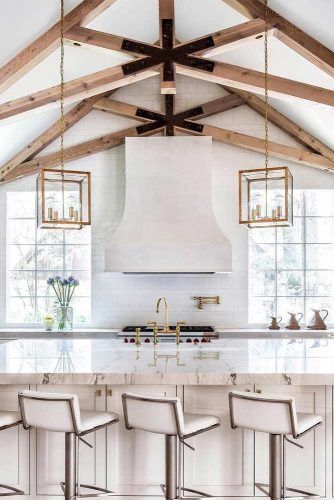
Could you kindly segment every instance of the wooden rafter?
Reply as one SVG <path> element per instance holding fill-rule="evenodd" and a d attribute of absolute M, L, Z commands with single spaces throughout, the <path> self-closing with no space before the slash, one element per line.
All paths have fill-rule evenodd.
<path fill-rule="evenodd" d="M 126 137 L 138 137 L 158 133 L 162 130 L 156 129 L 152 131 L 142 131 L 140 127 L 132 127 L 121 131 L 115 132 L 98 137 L 64 149 L 64 163 L 72 161 L 113 148 L 122 144 Z M 57 151 L 40 157 L 37 157 L 18 166 L 3 178 L 3 182 L 13 181 L 22 177 L 35 174 L 42 168 L 51 168 L 59 165 L 60 163 L 61 152 Z"/>
<path fill-rule="evenodd" d="M 323 156 L 319 154 L 276 143 L 269 141 L 269 153 L 271 156 L 327 171 L 334 172 L 334 163 Z M 204 125 L 201 135 L 209 135 L 216 141 L 265 154 L 265 141 L 251 136 L 209 125 Z"/>
<path fill-rule="evenodd" d="M 151 69 L 145 69 L 136 73 L 127 75 L 124 70 L 125 64 L 106 69 L 65 83 L 64 88 L 64 99 L 67 103 L 76 101 L 93 95 L 100 94 L 153 76 L 157 73 Z M 47 105 L 55 104 L 60 98 L 60 86 L 58 85 L 5 103 L 0 105 L 0 120 L 10 117 Z"/>
<path fill-rule="evenodd" d="M 276 28 L 275 35 L 288 46 L 312 63 L 330 75 L 334 77 L 334 52 L 297 27 L 270 8 L 268 10 L 268 22 L 271 26 Z M 260 18 L 265 20 L 265 4 L 260 0 L 222 0 L 226 3 L 231 6 L 249 19 Z"/>
<path fill-rule="evenodd" d="M 235 94 L 231 94 L 187 109 L 177 114 L 178 117 L 191 118 L 191 120 L 198 120 L 232 109 L 241 105 L 245 104 L 245 100 L 241 97 Z M 111 114 L 135 119 L 141 121 L 146 122 L 154 120 L 156 115 L 165 116 L 161 113 L 155 113 L 149 118 L 150 110 L 134 105 L 107 98 L 101 98 L 97 103 L 93 105 L 94 109 L 106 112 Z"/>
<path fill-rule="evenodd" d="M 299 142 L 315 152 L 319 153 L 334 163 L 334 151 L 326 145 L 317 139 L 297 124 L 281 113 L 272 106 L 268 106 L 268 119 L 286 133 L 295 139 Z M 224 87 L 228 91 L 234 93 L 230 95 L 237 95 L 242 98 L 247 105 L 263 116 L 265 115 L 265 102 L 256 95 L 246 91 Z"/>
<path fill-rule="evenodd" d="M 257 93 L 264 94 L 264 74 L 261 72 L 221 62 L 214 62 L 211 72 L 200 67 L 194 68 L 177 64 L 177 73 L 211 82 L 229 86 Z M 287 100 L 297 99 L 303 102 L 311 102 L 330 106 L 334 106 L 334 91 L 308 84 L 273 75 L 268 75 L 268 81 L 269 95 L 278 97 Z"/>
<path fill-rule="evenodd" d="M 198 124 L 199 127 L 190 128 L 189 123 L 215 114 L 224 111 L 225 97 L 195 107 L 189 108 L 174 115 L 174 126 L 177 131 L 185 133 L 191 132 L 196 134 L 212 136 L 214 140 L 261 153 L 265 153 L 265 141 L 251 136 L 209 125 Z M 327 158 L 320 154 L 280 144 L 273 142 L 269 142 L 269 148 L 270 154 L 275 157 L 328 171 L 334 171 L 334 163 Z M 101 99 L 101 101 L 95 105 L 95 109 L 100 109 L 115 114 L 131 118 L 151 120 L 162 120 L 163 115 L 150 110 L 108 99 Z M 247 100 L 241 95 L 235 105 L 239 105 L 248 104 Z"/>
<path fill-rule="evenodd" d="M 0 181 L 14 169 L 22 163 L 30 160 L 43 150 L 61 135 L 61 122 L 59 118 L 52 125 L 15 155 L 0 168 Z M 90 112 L 93 108 L 94 104 L 101 99 L 101 95 L 97 95 L 80 102 L 76 105 L 64 115 L 64 119 L 65 131 L 69 129 Z M 103 94 L 104 95 L 108 95 L 111 93 Z"/>
<path fill-rule="evenodd" d="M 13 58 L 0 69 L 0 93 L 8 88 L 16 81 L 33 68 L 55 49 L 60 42 L 60 20 Z M 64 32 L 76 25 L 81 23 L 85 24 L 91 21 L 102 12 L 117 0 L 84 0 L 64 17 Z"/>
<path fill-rule="evenodd" d="M 211 36 L 212 40 L 212 48 L 201 50 L 195 53 L 197 56 L 212 57 L 222 53 L 242 46 L 249 43 L 253 40 L 262 38 L 265 30 L 265 22 L 261 19 L 253 19 L 253 20 L 242 23 L 199 38 L 179 45 L 182 46 L 187 46 L 195 42 L 206 39 Z M 269 35 L 273 34 L 274 30 L 275 29 L 271 28 L 267 31 Z"/>

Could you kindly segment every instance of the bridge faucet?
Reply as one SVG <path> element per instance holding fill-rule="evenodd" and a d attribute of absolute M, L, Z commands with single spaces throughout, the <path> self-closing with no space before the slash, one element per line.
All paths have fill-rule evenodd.
<path fill-rule="evenodd" d="M 159 297 L 156 307 L 156 312 L 159 313 L 159 309 L 161 301 L 165 302 L 164 303 L 165 309 L 165 318 L 164 333 L 168 333 L 169 332 L 169 328 L 168 311 L 168 303 L 166 298 L 164 297 Z"/>

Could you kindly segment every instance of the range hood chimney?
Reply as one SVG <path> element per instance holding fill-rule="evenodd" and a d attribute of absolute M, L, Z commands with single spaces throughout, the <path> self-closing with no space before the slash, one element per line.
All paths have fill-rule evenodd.
<path fill-rule="evenodd" d="M 227 273 L 232 271 L 231 245 L 222 232 L 217 223 L 212 208 L 211 189 L 212 137 L 150 137 L 148 138 L 126 138 L 126 192 L 125 209 L 123 219 L 107 244 L 106 251 L 106 271 L 111 272 L 136 273 L 174 273 L 209 274 L 217 272 Z"/>

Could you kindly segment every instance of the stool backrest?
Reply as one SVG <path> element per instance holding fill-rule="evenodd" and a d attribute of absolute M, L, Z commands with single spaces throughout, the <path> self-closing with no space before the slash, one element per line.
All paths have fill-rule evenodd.
<path fill-rule="evenodd" d="M 229 395 L 230 415 L 232 428 L 240 427 L 271 434 L 292 435 L 294 436 L 298 434 L 298 424 L 294 398 L 289 396 L 262 394 L 246 392 L 232 391 Z"/>
<path fill-rule="evenodd" d="M 41 392 L 25 390 L 19 393 L 19 404 L 24 428 L 28 428 L 33 427 L 58 432 L 66 432 L 79 434 L 81 425 L 79 402 L 77 395 L 71 394 L 65 394 Z"/>
<path fill-rule="evenodd" d="M 163 398 L 159 397 L 126 393 L 122 395 L 125 424 L 127 429 L 139 429 L 154 433 L 169 435 L 177 435 L 181 437 L 184 433 L 184 418 L 180 399 L 176 397 L 171 398 L 167 397 Z"/>

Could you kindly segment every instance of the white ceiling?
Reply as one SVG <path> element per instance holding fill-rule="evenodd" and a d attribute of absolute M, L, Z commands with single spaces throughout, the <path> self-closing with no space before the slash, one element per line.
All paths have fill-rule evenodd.
<path fill-rule="evenodd" d="M 0 65 L 4 64 L 23 48 L 57 21 L 59 14 L 59 0 L 13 0 L 4 3 L 0 20 Z M 118 0 L 115 4 L 93 21 L 88 27 L 149 42 L 158 40 L 158 0 Z M 244 22 L 247 19 L 220 0 L 175 0 L 176 22 L 176 36 L 179 40 L 184 41 Z M 334 16 L 334 0 L 293 0 L 269 0 L 269 6 L 312 36 L 334 50 L 333 24 Z M 269 69 L 273 74 L 328 88 L 334 90 L 334 80 L 273 37 L 269 44 Z M 0 161 L 4 161 L 26 144 L 27 138 L 31 138 L 32 130 L 38 134 L 57 117 L 57 110 L 37 110 L 31 117 L 23 116 L 0 123 Z M 334 149 L 334 108 L 317 106 L 313 104 L 305 105 L 272 99 L 270 103 L 325 143 Z M 81 47 L 65 46 L 65 79 L 69 80 L 102 69 L 119 64 L 125 60 L 121 55 L 109 54 Z M 59 50 L 57 50 L 0 96 L 1 103 L 59 83 Z M 221 55 L 217 59 L 225 62 L 263 71 L 263 39 Z M 65 0 L 66 11 L 71 10 L 81 0 Z M 22 134 L 23 122 L 30 130 Z M 20 129 L 20 138 L 16 136 Z"/>

